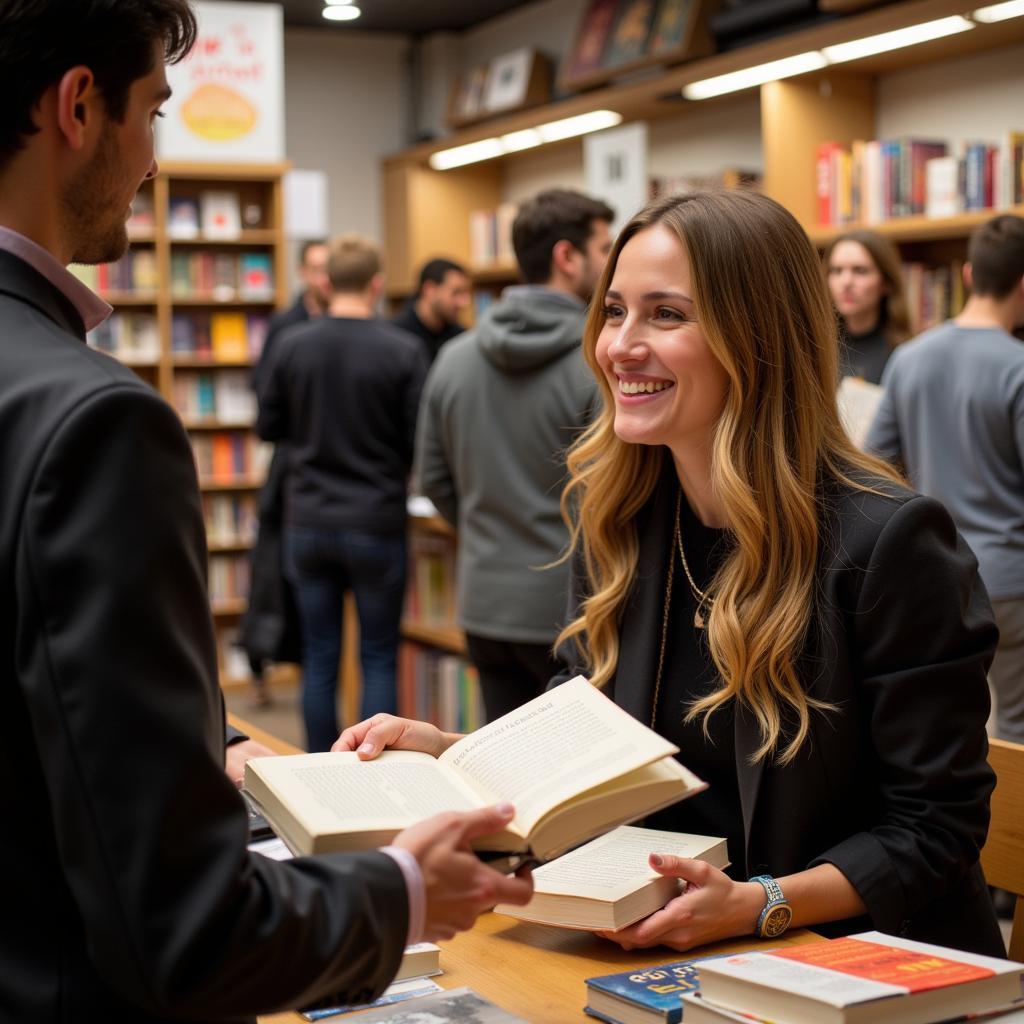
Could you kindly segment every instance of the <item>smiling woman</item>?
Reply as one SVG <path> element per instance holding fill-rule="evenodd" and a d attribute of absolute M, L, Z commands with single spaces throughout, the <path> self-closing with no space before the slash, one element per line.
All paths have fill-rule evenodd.
<path fill-rule="evenodd" d="M 570 480 L 563 499 L 574 547 L 574 616 L 559 640 L 569 673 L 582 671 L 626 709 L 673 741 L 711 789 L 648 820 L 649 826 L 728 837 L 729 874 L 695 862 L 652 856 L 654 870 L 685 879 L 689 887 L 654 916 L 608 936 L 626 947 L 667 944 L 679 949 L 734 934 L 775 935 L 791 920 L 841 935 L 867 926 L 978 951 L 1000 954 L 1000 941 L 977 861 L 987 825 L 986 799 L 993 781 L 985 762 L 986 680 L 996 634 L 975 563 L 942 507 L 905 489 L 887 466 L 853 448 L 839 423 L 834 394 L 840 357 L 835 318 L 815 250 L 793 216 L 767 197 L 741 192 L 688 194 L 654 203 L 622 229 L 595 294 L 584 335 L 584 352 L 600 383 L 604 409 L 568 454 Z"/>

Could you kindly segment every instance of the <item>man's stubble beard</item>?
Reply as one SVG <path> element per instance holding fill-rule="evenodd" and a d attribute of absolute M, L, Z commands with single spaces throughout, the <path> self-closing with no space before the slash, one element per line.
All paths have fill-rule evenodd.
<path fill-rule="evenodd" d="M 108 122 L 99 141 L 95 155 L 76 180 L 63 191 L 60 204 L 66 235 L 73 243 L 71 263 L 98 264 L 115 261 L 124 255 L 129 247 L 124 207 L 112 208 L 119 203 L 124 181 L 117 172 L 122 161 L 113 124 Z"/>

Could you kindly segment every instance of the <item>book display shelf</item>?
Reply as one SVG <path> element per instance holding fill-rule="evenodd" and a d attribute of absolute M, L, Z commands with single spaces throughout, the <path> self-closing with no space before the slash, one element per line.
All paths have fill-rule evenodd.
<path fill-rule="evenodd" d="M 819 150 L 826 142 L 851 147 L 855 141 L 880 138 L 879 123 L 885 120 L 886 77 L 934 67 L 1019 46 L 1024 42 L 1024 16 L 991 24 L 977 23 L 967 31 L 749 88 L 739 101 L 736 94 L 697 102 L 683 99 L 682 87 L 708 78 L 947 17 L 968 16 L 982 4 L 958 0 L 901 0 L 782 36 L 668 68 L 643 79 L 596 89 L 525 112 L 515 113 L 406 150 L 385 160 L 382 166 L 385 224 L 385 252 L 392 296 L 412 293 L 419 265 L 441 252 L 473 269 L 477 291 L 494 293 L 515 280 L 515 270 L 498 259 L 488 267 L 476 267 L 472 255 L 479 250 L 479 210 L 501 211 L 507 205 L 516 168 L 531 155 L 517 152 L 446 170 L 434 170 L 429 160 L 441 151 L 489 139 L 516 137 L 542 124 L 598 110 L 616 111 L 625 122 L 640 120 L 672 126 L 669 136 L 687 138 L 690 124 L 707 125 L 708 109 L 718 109 L 723 120 L 733 116 L 738 101 L 758 103 L 759 137 L 751 141 L 761 150 L 761 189 L 792 211 L 817 246 L 823 249 L 839 232 L 862 225 L 820 226 L 817 180 Z M 925 296 L 938 289 L 954 314 L 963 291 L 952 283 L 965 254 L 968 234 L 996 211 L 985 209 L 940 218 L 902 217 L 868 225 L 895 240 L 906 263 L 914 265 L 919 288 Z M 550 144 L 568 154 L 562 166 L 564 179 L 536 183 L 538 189 L 580 180 L 580 164 L 568 163 L 579 150 L 579 139 Z M 1009 103 L 1000 132 L 1024 131 L 1024 111 Z M 415 640 L 441 651 L 451 650 L 449 635 L 428 635 L 416 630 Z M 671 174 L 685 176 L 696 170 L 685 165 L 686 151 L 676 144 Z M 966 82 L 952 72 L 942 79 L 950 95 L 960 95 Z M 929 315 L 942 319 L 941 303 L 931 302 Z M 737 159 L 734 153 L 722 153 L 723 166 Z M 962 128 L 965 136 L 976 130 L 972 124 Z M 939 270 L 939 285 L 929 275 Z"/>
<path fill-rule="evenodd" d="M 197 463 L 208 542 L 210 599 L 217 632 L 222 683 L 239 681 L 231 646 L 248 596 L 249 552 L 256 534 L 256 494 L 265 474 L 267 453 L 253 432 L 256 409 L 248 378 L 260 353 L 270 315 L 287 300 L 281 183 L 285 165 L 206 165 L 161 163 L 158 176 L 143 186 L 129 222 L 130 252 L 114 265 L 71 268 L 115 307 L 111 319 L 89 337 L 89 343 L 124 362 L 173 404 L 189 433 Z"/>

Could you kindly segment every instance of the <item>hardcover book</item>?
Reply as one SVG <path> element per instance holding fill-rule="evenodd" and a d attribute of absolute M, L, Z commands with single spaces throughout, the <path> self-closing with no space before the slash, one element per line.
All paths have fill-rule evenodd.
<path fill-rule="evenodd" d="M 679 892 L 679 879 L 661 876 L 648 865 L 648 855 L 657 852 L 703 860 L 721 869 L 728 865 L 725 839 L 627 826 L 620 827 L 534 870 L 534 895 L 525 906 L 497 905 L 494 911 L 522 920 L 584 930 L 617 930 L 635 922 L 661 908 Z"/>
<path fill-rule="evenodd" d="M 1023 964 L 964 952 L 869 931 L 858 935 L 771 952 L 732 955 L 711 961 L 701 967 L 701 992 L 708 1000 L 727 1009 L 797 1024 L 926 1024 L 1006 1004 L 1019 997 Z"/>
<path fill-rule="evenodd" d="M 467 810 L 509 800 L 515 805 L 517 817 L 499 834 L 482 837 L 474 844 L 478 850 L 533 856 L 544 861 L 604 832 L 707 788 L 705 784 L 673 758 L 678 749 L 614 704 L 580 675 L 459 740 L 438 758 L 414 751 L 386 751 L 373 761 L 361 761 L 353 751 L 250 759 L 245 768 L 245 788 L 256 798 L 278 833 L 300 854 L 367 849 L 387 844 L 400 830 L 442 811 Z"/>
<path fill-rule="evenodd" d="M 702 962 L 716 957 L 705 957 L 679 961 L 586 979 L 588 1002 L 584 1009 L 587 1014 L 612 1024 L 678 1024 L 683 1018 L 681 995 L 698 991 L 700 987 L 699 972 Z"/>

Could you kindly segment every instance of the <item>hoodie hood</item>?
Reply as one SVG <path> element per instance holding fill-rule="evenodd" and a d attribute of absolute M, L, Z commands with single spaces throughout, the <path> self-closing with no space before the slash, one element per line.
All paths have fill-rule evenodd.
<path fill-rule="evenodd" d="M 581 344 L 585 315 L 584 304 L 566 295 L 538 286 L 517 286 L 505 290 L 500 301 L 487 310 L 474 330 L 478 344 L 488 361 L 505 372 L 520 372 L 532 370 L 553 361 Z"/>

